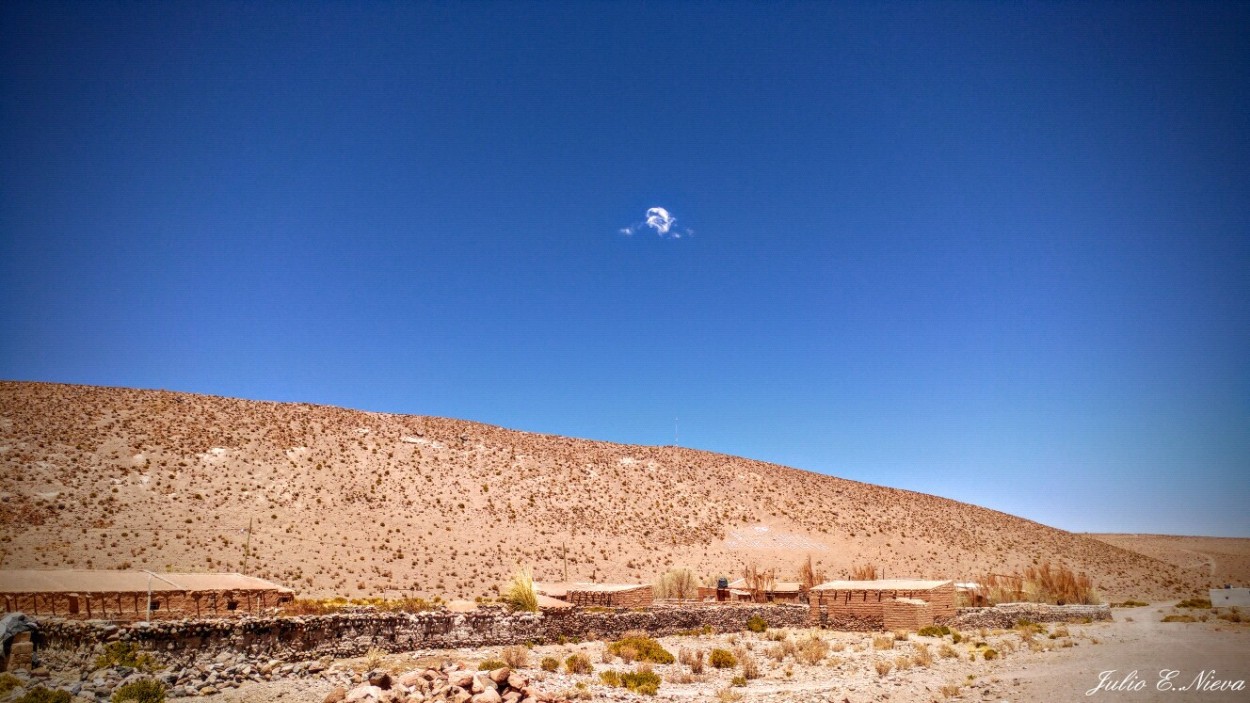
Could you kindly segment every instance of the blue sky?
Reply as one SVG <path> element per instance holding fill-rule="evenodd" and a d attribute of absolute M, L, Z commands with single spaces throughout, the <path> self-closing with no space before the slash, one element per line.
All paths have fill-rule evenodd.
<path fill-rule="evenodd" d="M 972 502 L 1070 530 L 1250 535 L 1250 79 L 1250 6 L 1242 3 L 40 3 L 4 2 L 0 20 L 0 378 L 176 390 L 463 418 L 541 432 L 643 444 L 679 443 Z M 677 218 L 666 237 L 640 223 L 653 206 Z"/>

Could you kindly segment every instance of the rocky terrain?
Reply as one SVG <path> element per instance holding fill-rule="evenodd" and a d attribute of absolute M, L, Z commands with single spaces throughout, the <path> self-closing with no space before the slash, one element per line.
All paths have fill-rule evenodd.
<path fill-rule="evenodd" d="M 491 597 L 517 566 L 532 566 L 537 579 L 650 582 L 672 566 L 690 567 L 703 578 L 738 575 L 749 562 L 792 579 L 806 555 L 830 578 L 844 577 L 857 564 L 874 563 L 890 576 L 972 579 L 988 571 L 1010 573 L 1029 564 L 1052 562 L 1091 574 L 1106 598 L 1158 599 L 1188 595 L 1214 581 L 1207 564 L 1169 561 L 1086 535 L 1079 535 L 957 501 L 735 457 L 675 447 L 634 446 L 529 433 L 458 420 L 385 414 L 295 403 L 271 403 L 161 391 L 0 382 L 0 535 L 6 568 L 129 568 L 188 571 L 245 571 L 295 588 L 305 596 Z"/>

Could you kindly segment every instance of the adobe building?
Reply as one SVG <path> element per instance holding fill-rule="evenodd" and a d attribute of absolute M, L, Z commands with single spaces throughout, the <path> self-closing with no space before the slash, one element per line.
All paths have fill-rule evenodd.
<path fill-rule="evenodd" d="M 0 593 L 5 611 L 68 618 L 133 620 L 256 615 L 293 599 L 294 590 L 266 580 L 234 573 L 157 573 L 145 571 L 121 571 L 67 569 L 63 570 L 0 570 Z"/>
<path fill-rule="evenodd" d="M 867 581 L 832 581 L 813 587 L 808 594 L 812 622 L 817 624 L 844 619 L 886 623 L 887 618 L 902 628 L 913 629 L 916 623 L 932 624 L 936 620 L 952 617 L 956 614 L 955 587 L 952 581 L 891 579 Z"/>
<path fill-rule="evenodd" d="M 747 591 L 755 602 L 801 603 L 803 599 L 803 588 L 800 582 L 774 582 L 764 589 L 752 589 L 748 584 L 745 578 L 741 578 L 729 583 L 729 588 Z"/>

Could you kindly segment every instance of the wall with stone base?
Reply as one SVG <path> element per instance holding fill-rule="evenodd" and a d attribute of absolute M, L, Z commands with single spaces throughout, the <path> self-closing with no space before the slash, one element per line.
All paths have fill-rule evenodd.
<path fill-rule="evenodd" d="M 434 611 L 423 613 L 361 613 L 295 617 L 168 621 L 148 623 L 111 624 L 98 621 L 40 620 L 40 641 L 47 655 L 65 663 L 93 658 L 97 643 L 109 641 L 132 641 L 174 663 L 217 652 L 243 652 L 253 659 L 297 661 L 326 657 L 356 657 L 375 647 L 389 652 L 550 642 L 566 639 L 612 639 L 636 629 L 658 637 L 709 628 L 719 631 L 742 631 L 753 616 L 762 617 L 770 627 L 799 626 L 807 622 L 808 608 L 794 605 L 709 605 L 658 606 L 644 610 L 587 611 L 580 609 L 534 613 L 511 613 L 501 608 L 485 607 L 469 613 Z"/>
<path fill-rule="evenodd" d="M 1109 605 L 1056 605 L 1025 603 L 1012 603 L 980 608 L 960 608 L 956 616 L 949 624 L 953 627 L 969 629 L 978 628 L 1006 629 L 1012 627 L 1022 619 L 1037 623 L 1099 621 L 1112 620 L 1111 611 Z"/>

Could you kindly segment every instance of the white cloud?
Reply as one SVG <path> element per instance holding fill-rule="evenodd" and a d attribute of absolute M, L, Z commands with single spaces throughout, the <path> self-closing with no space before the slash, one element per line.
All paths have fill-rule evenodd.
<path fill-rule="evenodd" d="M 634 223 L 617 231 L 621 234 L 627 236 L 631 236 L 638 232 L 642 227 L 648 227 L 654 230 L 658 236 L 679 239 L 685 236 L 692 236 L 694 232 L 688 228 L 676 227 L 677 218 L 665 208 L 657 206 L 647 210 L 643 221 Z"/>
<path fill-rule="evenodd" d="M 653 207 L 647 210 L 645 224 L 654 229 L 661 235 L 668 234 L 676 219 L 664 207 Z"/>

